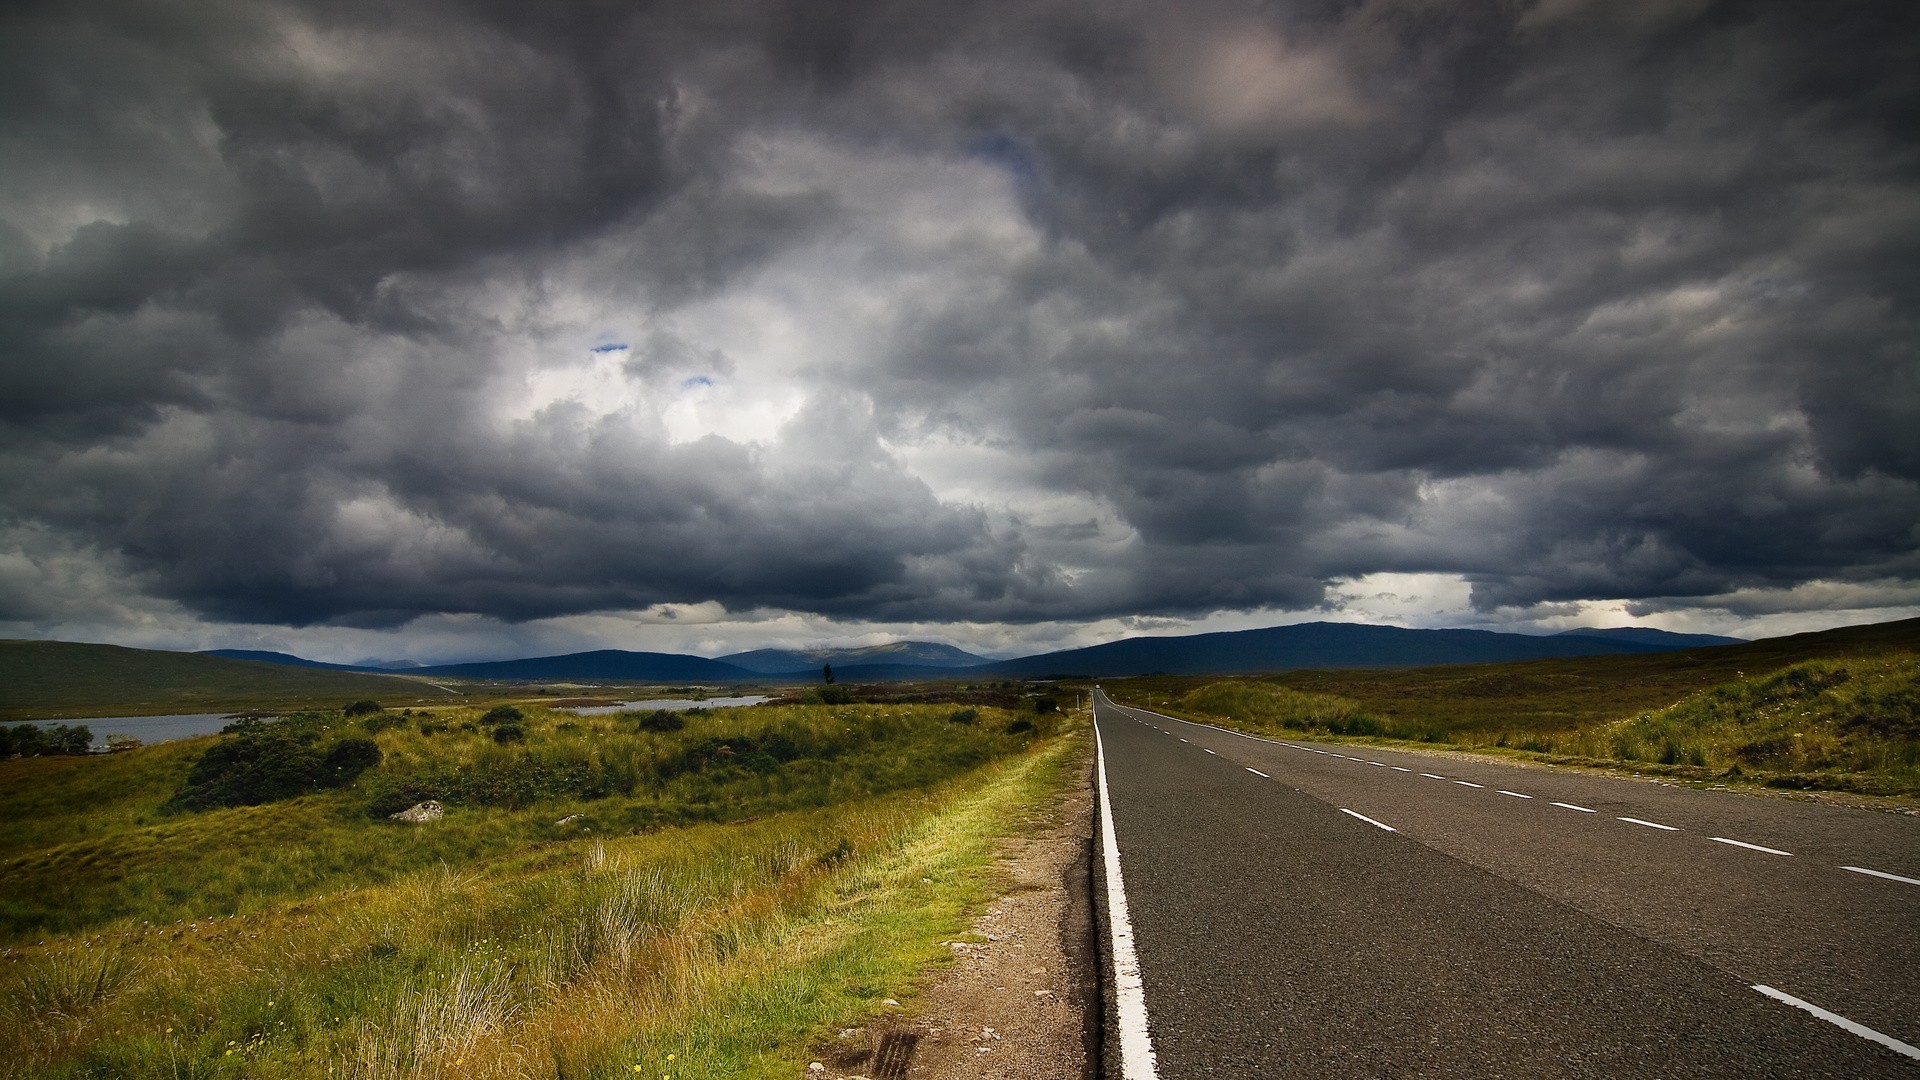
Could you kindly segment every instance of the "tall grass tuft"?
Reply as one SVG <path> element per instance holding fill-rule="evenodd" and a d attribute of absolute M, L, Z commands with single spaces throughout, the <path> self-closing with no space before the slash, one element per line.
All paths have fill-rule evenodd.
<path fill-rule="evenodd" d="M 35 958 L 18 973 L 18 990 L 11 1003 L 17 1021 L 78 1020 L 94 1007 L 110 1000 L 137 974 L 139 964 L 119 950 L 97 947 L 83 947 L 50 953 Z"/>

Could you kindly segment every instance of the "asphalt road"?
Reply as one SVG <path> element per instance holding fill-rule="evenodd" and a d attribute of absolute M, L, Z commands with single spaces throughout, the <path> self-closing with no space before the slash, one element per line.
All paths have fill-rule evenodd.
<path fill-rule="evenodd" d="M 1100 840 L 1118 859 L 1155 1071 L 1121 1059 L 1119 1031 L 1106 1038 L 1108 1074 L 1168 1077 L 1920 1077 L 1920 1062 L 1869 1037 L 1920 1045 L 1920 819 L 1806 803 L 1434 755 L 1250 737 L 1117 706 L 1094 694 L 1112 828 Z M 1860 1034 L 1755 988 L 1763 986 L 1869 1030 Z"/>

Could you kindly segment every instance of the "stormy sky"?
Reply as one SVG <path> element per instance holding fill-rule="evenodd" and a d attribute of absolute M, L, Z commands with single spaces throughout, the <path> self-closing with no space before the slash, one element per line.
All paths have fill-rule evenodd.
<path fill-rule="evenodd" d="M 1332 618 L 1536 630 L 1631 623 L 1752 635 L 1920 615 L 1920 11 L 1907 2 L 996 0 L 497 3 L 66 0 L 9 4 L 0 16 L 0 633 L 170 647 L 274 647 L 327 659 L 461 659 L 604 646 L 715 653 L 762 645 L 925 636 L 999 654 L 1154 632 Z"/>

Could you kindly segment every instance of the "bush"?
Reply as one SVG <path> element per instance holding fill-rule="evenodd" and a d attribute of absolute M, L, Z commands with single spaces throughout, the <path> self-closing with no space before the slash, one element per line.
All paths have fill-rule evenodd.
<path fill-rule="evenodd" d="M 1035 699 L 1033 707 L 1036 714 L 1044 714 L 1058 711 L 1058 702 L 1051 696 L 1040 696 Z"/>
<path fill-rule="evenodd" d="M 382 756 L 381 751 L 372 739 L 356 736 L 341 739 L 331 747 L 321 761 L 332 786 L 344 786 L 353 782 L 365 770 L 379 766 Z"/>
<path fill-rule="evenodd" d="M 950 722 L 962 724 L 974 724 L 978 718 L 978 711 L 969 707 L 954 711 L 948 718 Z"/>
<path fill-rule="evenodd" d="M 494 707 L 481 717 L 480 723 L 489 725 L 498 724 L 517 723 L 525 719 L 523 712 L 512 704 L 503 704 Z"/>
<path fill-rule="evenodd" d="M 87 726 L 58 724 L 47 727 L 31 724 L 21 724 L 13 727 L 0 727 L 0 757 L 17 754 L 21 756 L 74 755 L 89 753 L 93 734 Z"/>
<path fill-rule="evenodd" d="M 524 728 L 517 724 L 511 723 L 504 723 L 493 727 L 492 736 L 495 742 L 501 744 L 516 743 L 526 741 L 526 733 Z"/>
<path fill-rule="evenodd" d="M 1033 732 L 1035 728 L 1034 722 L 1023 717 L 1014 720 L 1008 724 L 1004 730 L 1006 734 L 1013 735 Z"/>
<path fill-rule="evenodd" d="M 404 726 L 407 722 L 405 717 L 382 711 L 365 717 L 359 724 L 367 731 L 372 734 Z"/>
<path fill-rule="evenodd" d="M 350 703 L 342 708 L 342 714 L 348 718 L 379 713 L 386 711 L 379 703 L 371 700 L 361 700 Z"/>
<path fill-rule="evenodd" d="M 659 710 L 641 715 L 637 725 L 643 730 L 662 733 L 682 730 L 685 726 L 685 720 L 678 714 L 670 710 Z"/>
<path fill-rule="evenodd" d="M 248 730 L 235 733 L 211 746 L 190 770 L 184 784 L 168 804 L 173 809 L 195 810 L 267 803 L 317 790 L 326 777 L 322 756 L 287 733 L 267 730 Z"/>
<path fill-rule="evenodd" d="M 295 717 L 272 726 L 255 721 L 231 726 L 237 728 L 209 748 L 189 770 L 186 780 L 164 808 L 175 811 L 264 804 L 354 782 L 361 773 L 378 765 L 381 753 L 373 740 L 355 735 L 338 740 L 323 751 L 314 745 L 322 729 Z"/>

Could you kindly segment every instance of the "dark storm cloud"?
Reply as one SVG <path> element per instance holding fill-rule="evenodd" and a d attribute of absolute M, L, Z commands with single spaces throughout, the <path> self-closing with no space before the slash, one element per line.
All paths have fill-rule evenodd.
<path fill-rule="evenodd" d="M 1330 582 L 1380 571 L 1460 573 L 1486 608 L 1608 597 L 1668 606 L 1832 582 L 1909 582 L 1920 573 L 1920 360 L 1915 312 L 1920 256 L 1920 26 L 1904 4 L 1456 3 L 1343 4 L 815 3 L 654 5 L 77 3 L 11 7 L 0 42 L 0 543 L 25 570 L 0 582 L 8 617 L 46 618 L 83 572 L 218 620 L 381 625 L 436 611 L 515 618 L 707 601 L 876 620 L 1026 620 L 1318 605 Z"/>

